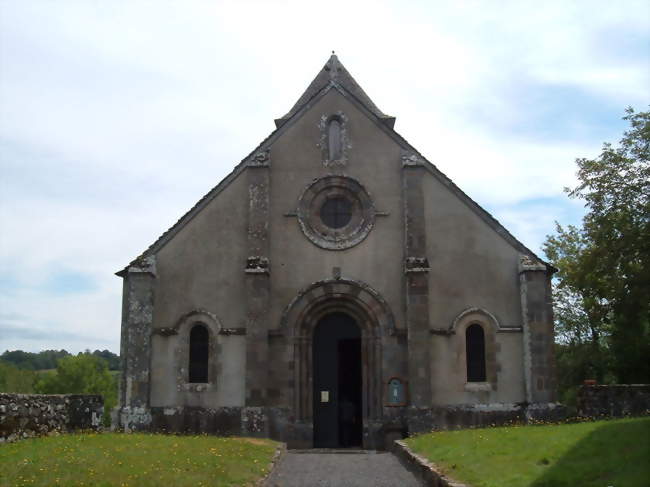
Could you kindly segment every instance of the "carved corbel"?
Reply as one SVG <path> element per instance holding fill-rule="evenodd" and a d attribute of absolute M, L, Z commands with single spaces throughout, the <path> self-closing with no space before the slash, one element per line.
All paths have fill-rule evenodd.
<path fill-rule="evenodd" d="M 427 257 L 406 257 L 404 264 L 404 271 L 406 274 L 411 273 L 424 273 L 429 272 L 430 269 L 429 262 Z"/>
<path fill-rule="evenodd" d="M 416 153 L 404 151 L 401 156 L 402 164 L 403 167 L 412 167 L 423 166 L 424 164 L 423 160 Z"/>
<path fill-rule="evenodd" d="M 139 257 L 132 263 L 128 266 L 127 271 L 129 273 L 140 273 L 149 274 L 154 277 L 156 277 L 156 260 L 154 254 L 146 257 Z"/>
<path fill-rule="evenodd" d="M 519 273 L 530 271 L 546 271 L 547 269 L 546 265 L 541 262 L 533 257 L 528 255 L 522 254 L 519 261 Z"/>
<path fill-rule="evenodd" d="M 255 154 L 248 160 L 247 165 L 249 167 L 270 167 L 270 150 L 267 150 L 261 151 Z"/>
<path fill-rule="evenodd" d="M 269 265 L 269 259 L 265 257 L 259 256 L 251 256 L 247 258 L 245 273 L 252 274 L 270 274 Z"/>

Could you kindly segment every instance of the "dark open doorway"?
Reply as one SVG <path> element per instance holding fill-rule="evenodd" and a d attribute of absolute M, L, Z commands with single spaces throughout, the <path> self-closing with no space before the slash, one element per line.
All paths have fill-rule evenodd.
<path fill-rule="evenodd" d="M 362 443 L 362 402 L 361 337 L 360 330 L 354 319 L 343 313 L 331 313 L 322 318 L 316 327 L 313 339 L 313 365 L 314 389 L 313 393 L 314 415 L 314 446 L 322 448 L 353 447 L 360 447 Z"/>

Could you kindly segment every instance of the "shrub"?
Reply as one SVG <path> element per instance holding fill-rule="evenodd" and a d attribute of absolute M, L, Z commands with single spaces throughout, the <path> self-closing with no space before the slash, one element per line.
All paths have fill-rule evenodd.
<path fill-rule="evenodd" d="M 110 412 L 117 402 L 117 388 L 116 379 L 109 371 L 107 362 L 103 359 L 88 353 L 81 353 L 76 356 L 64 357 L 58 361 L 55 373 L 40 376 L 35 385 L 35 392 L 45 394 L 101 394 L 104 399 L 104 413 L 103 422 L 105 426 L 110 426 Z"/>

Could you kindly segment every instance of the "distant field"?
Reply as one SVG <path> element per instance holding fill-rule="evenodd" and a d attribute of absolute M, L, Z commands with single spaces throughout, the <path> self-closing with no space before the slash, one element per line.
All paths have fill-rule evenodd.
<path fill-rule="evenodd" d="M 500 427 L 431 433 L 407 439 L 408 445 L 437 465 L 452 478 L 469 483 L 475 487 L 648 487 L 650 483 L 650 417 L 554 425 Z"/>
<path fill-rule="evenodd" d="M 212 486 L 217 487 L 250 485 L 267 472 L 269 463 L 278 444 L 269 440 L 245 438 L 223 438 L 211 436 L 185 436 L 105 433 L 64 435 L 25 440 L 15 443 L 0 446 L 0 486 L 7 486 L 153 486 Z"/>

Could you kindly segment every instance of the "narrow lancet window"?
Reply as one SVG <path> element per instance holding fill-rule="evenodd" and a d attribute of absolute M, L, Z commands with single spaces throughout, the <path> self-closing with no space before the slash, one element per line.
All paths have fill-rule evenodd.
<path fill-rule="evenodd" d="M 201 324 L 197 324 L 192 327 L 190 334 L 189 367 L 189 383 L 204 383 L 208 382 L 208 368 L 209 346 L 209 334 L 207 328 Z"/>
<path fill-rule="evenodd" d="M 467 382 L 486 382 L 485 346 L 485 338 L 483 328 L 478 324 L 471 324 L 466 330 L 466 349 L 467 371 Z"/>
<path fill-rule="evenodd" d="M 328 128 L 328 159 L 331 161 L 340 160 L 342 157 L 342 130 L 341 121 L 338 117 L 334 117 L 329 121 Z"/>

